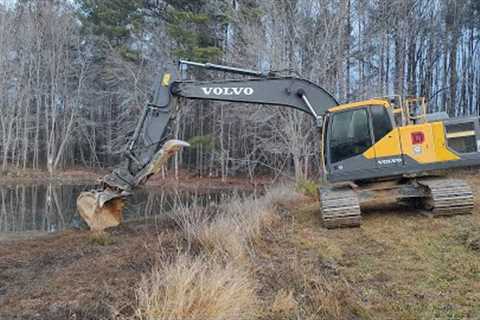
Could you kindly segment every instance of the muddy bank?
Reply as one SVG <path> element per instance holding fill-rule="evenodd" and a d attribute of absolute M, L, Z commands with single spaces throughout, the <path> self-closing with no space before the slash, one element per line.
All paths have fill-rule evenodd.
<path fill-rule="evenodd" d="M 35 183 L 62 183 L 77 184 L 94 183 L 96 179 L 106 173 L 106 171 L 98 170 L 78 169 L 80 170 L 72 170 L 60 171 L 50 175 L 47 171 L 37 170 L 15 171 L 8 171 L 0 174 L 0 185 L 32 184 Z"/>
<path fill-rule="evenodd" d="M 151 178 L 147 184 L 147 187 L 159 187 L 169 189 L 196 190 L 208 190 L 233 189 L 250 190 L 270 185 L 274 182 L 272 177 L 268 176 L 259 176 L 252 178 L 237 176 L 239 177 L 227 177 L 223 179 L 220 177 L 203 177 L 193 172 L 181 170 L 177 178 L 172 174 L 163 175 L 159 174 Z M 85 184 L 94 184 L 98 179 L 112 172 L 106 169 L 70 169 L 72 170 L 59 171 L 53 174 L 40 170 L 11 171 L 0 173 L 0 185 L 32 184 L 35 183 L 46 183 L 78 185 Z"/>
<path fill-rule="evenodd" d="M 2 242 L 0 248 L 0 319 L 95 319 L 110 318 L 114 308 L 125 308 L 121 313 L 131 314 L 131 304 L 135 301 L 133 289 L 140 279 L 142 273 L 149 271 L 155 258 L 155 252 L 175 250 L 175 246 L 169 244 L 171 226 L 167 224 L 152 223 L 147 225 L 136 225 L 132 224 L 118 228 L 110 232 L 108 236 L 98 238 L 86 231 L 69 231 L 56 235 L 42 236 L 34 240 L 21 240 Z M 161 233 L 162 242 L 161 247 L 157 237 Z"/>

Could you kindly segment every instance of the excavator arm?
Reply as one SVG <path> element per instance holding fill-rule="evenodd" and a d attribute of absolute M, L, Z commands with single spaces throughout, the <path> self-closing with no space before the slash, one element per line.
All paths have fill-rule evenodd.
<path fill-rule="evenodd" d="M 244 103 L 258 106 L 267 105 L 272 105 L 299 110 L 311 115 L 317 127 L 322 127 L 322 115 L 330 108 L 338 105 L 337 101 L 326 91 L 317 85 L 307 80 L 294 77 L 280 77 L 255 71 L 211 64 L 203 64 L 181 60 L 180 63 L 230 73 L 245 75 L 252 78 L 245 79 L 202 81 L 183 81 L 176 78 L 175 72 L 165 72 L 156 84 L 152 101 L 145 106 L 125 152 L 125 161 L 112 172 L 99 180 L 97 189 L 89 192 L 84 192 L 77 198 L 77 206 L 80 214 L 92 230 L 101 230 L 121 223 L 124 200 L 134 189 L 146 183 L 151 176 L 158 172 L 163 165 L 182 147 L 187 147 L 188 143 L 178 140 L 168 140 L 172 130 L 170 128 L 177 110 L 175 100 L 179 98 Z"/>

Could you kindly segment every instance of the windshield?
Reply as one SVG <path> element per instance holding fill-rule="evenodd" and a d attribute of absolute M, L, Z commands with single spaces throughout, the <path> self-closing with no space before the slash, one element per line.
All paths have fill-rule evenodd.
<path fill-rule="evenodd" d="M 367 108 L 362 108 L 349 111 L 337 113 L 333 115 L 330 139 L 330 161 L 333 163 L 353 157 L 362 153 L 368 149 L 372 144 L 372 140 L 369 127 Z"/>

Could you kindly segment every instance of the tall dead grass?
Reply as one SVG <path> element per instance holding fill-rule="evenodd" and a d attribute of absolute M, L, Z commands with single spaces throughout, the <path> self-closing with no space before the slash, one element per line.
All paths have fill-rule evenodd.
<path fill-rule="evenodd" d="M 137 291 L 138 302 L 137 315 L 138 319 L 173 320 L 181 319 L 192 320 L 255 319 L 261 311 L 255 291 L 256 283 L 253 275 L 251 259 L 257 242 L 261 239 L 262 233 L 269 229 L 279 218 L 275 209 L 280 203 L 298 198 L 292 187 L 282 186 L 271 190 L 260 198 L 249 197 L 243 198 L 237 196 L 219 205 L 213 213 L 198 207 L 180 207 L 170 218 L 175 221 L 187 245 L 183 253 L 179 253 L 172 263 L 166 264 L 159 263 L 150 274 L 144 276 Z M 200 253 L 192 252 L 192 248 L 200 248 Z"/>
<path fill-rule="evenodd" d="M 137 312 L 137 318 L 147 320 L 196 320 L 207 319 L 211 320 L 244 319 L 254 319 L 257 315 L 258 308 L 255 293 L 255 285 L 247 270 L 239 267 L 236 263 L 222 263 L 205 256 L 193 258 L 185 254 L 180 254 L 172 264 L 158 266 L 148 275 L 143 277 L 137 293 L 139 305 Z"/>
<path fill-rule="evenodd" d="M 278 221 L 279 217 L 276 211 L 276 207 L 299 197 L 298 193 L 292 191 L 292 187 L 281 185 L 270 190 L 260 198 L 235 196 L 219 204 L 213 216 L 206 213 L 204 208 L 195 207 L 181 208 L 174 213 L 171 217 L 176 223 L 183 234 L 189 249 L 193 246 L 200 245 L 208 254 L 239 262 L 252 254 L 255 245 L 261 237 L 262 233 L 270 228 Z"/>

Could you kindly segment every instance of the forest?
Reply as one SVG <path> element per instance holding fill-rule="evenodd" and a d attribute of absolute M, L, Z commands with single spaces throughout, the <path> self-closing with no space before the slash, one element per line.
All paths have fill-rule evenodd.
<path fill-rule="evenodd" d="M 142 0 L 2 0 L 0 4 L 0 171 L 45 170 L 52 174 L 71 168 L 109 168 L 119 162 L 127 141 L 134 131 L 136 121 L 151 93 L 152 85 L 164 66 L 172 66 L 180 58 L 300 76 L 321 85 L 341 102 L 388 95 L 425 96 L 429 103 L 429 111 L 446 111 L 451 116 L 478 116 L 480 109 L 480 2 L 475 0 Z M 199 175 L 224 177 L 236 175 L 252 176 L 256 174 L 291 175 L 298 179 L 318 175 L 320 135 L 311 118 L 302 113 L 270 107 L 257 108 L 241 104 L 203 102 L 182 100 L 172 135 L 193 145 L 175 158 L 170 171 L 189 169 Z M 182 68 L 179 72 L 183 78 L 204 80 L 227 77 L 221 73 Z"/>

